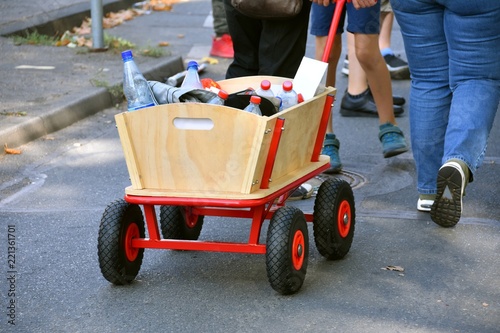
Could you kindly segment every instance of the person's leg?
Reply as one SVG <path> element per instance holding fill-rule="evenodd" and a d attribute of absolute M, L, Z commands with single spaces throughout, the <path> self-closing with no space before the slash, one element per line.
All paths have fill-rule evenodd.
<path fill-rule="evenodd" d="M 394 15 L 389 0 L 382 0 L 381 5 L 381 29 L 379 39 L 379 48 L 386 63 L 392 79 L 409 79 L 410 77 L 408 63 L 403 60 L 398 56 L 396 56 L 391 47 L 391 41 L 394 18 Z"/>
<path fill-rule="evenodd" d="M 377 107 L 380 125 L 379 138 L 382 143 L 384 157 L 391 157 L 402 153 L 408 150 L 402 131 L 397 127 L 394 115 L 391 80 L 389 73 L 378 47 L 378 36 L 380 25 L 380 3 L 378 2 L 375 6 L 358 10 L 355 9 L 351 2 L 347 4 L 348 22 L 347 30 L 354 34 L 355 55 L 365 74 Z"/>
<path fill-rule="evenodd" d="M 223 0 L 212 0 L 212 7 L 213 25 L 215 36 L 212 41 L 212 46 L 210 51 L 210 55 L 219 57 L 228 58 L 233 58 L 234 54 L 232 40 L 229 34 L 229 30 L 226 18 L 224 4 Z"/>
<path fill-rule="evenodd" d="M 340 115 L 348 117 L 359 117 L 363 116 L 374 117 L 378 117 L 377 107 L 370 89 L 369 88 L 366 75 L 357 58 L 355 51 L 355 39 L 354 34 L 348 32 L 347 36 L 348 56 L 350 60 L 349 65 L 349 71 L 352 73 L 349 75 L 347 91 L 342 98 L 341 102 Z M 400 116 L 405 112 L 402 106 L 405 102 L 404 97 L 394 96 L 392 98 L 394 116 Z"/>
<path fill-rule="evenodd" d="M 349 64 L 349 75 L 347 92 L 352 95 L 358 95 L 363 93 L 368 90 L 368 85 L 367 78 L 363 69 L 356 56 L 355 38 L 354 34 L 349 32 L 347 35 L 348 57 L 350 59 Z"/>
<path fill-rule="evenodd" d="M 294 77 L 300 65 L 305 54 L 308 31 L 311 2 L 308 0 L 303 0 L 303 4 L 301 12 L 293 18 L 282 20 L 262 20 L 262 31 L 259 48 L 259 75 L 268 75 L 292 78 Z"/>
<path fill-rule="evenodd" d="M 448 1 L 447 7 L 444 14 L 444 27 L 449 47 L 449 63 L 450 87 L 452 91 L 452 98 L 448 125 L 445 137 L 444 153 L 442 162 L 452 158 L 463 159 L 473 174 L 482 163 L 489 135 L 498 108 L 500 97 L 500 24 L 495 24 L 500 16 L 500 2 L 489 2 L 478 6 L 462 0 L 455 3 Z M 478 26 L 489 26 L 484 31 L 478 32 Z"/>
<path fill-rule="evenodd" d="M 333 13 L 335 8 L 335 3 L 325 7 L 313 3 L 311 11 L 311 34 L 315 36 L 315 59 L 322 60 L 327 40 L 327 37 L 333 17 Z M 339 153 L 340 143 L 333 130 L 333 117 L 330 115 L 327 126 L 326 134 L 321 154 L 330 156 L 330 168 L 324 172 L 332 174 L 340 172 L 342 168 Z M 333 44 L 328 59 L 328 65 L 326 79 L 326 86 L 336 87 L 336 71 L 342 48 L 341 34 L 343 30 L 343 24 L 345 17 L 345 12 L 341 18 Z"/>
<path fill-rule="evenodd" d="M 233 40 L 234 56 L 233 62 L 229 65 L 226 74 L 226 79 L 245 76 L 259 75 L 259 46 L 262 30 L 262 25 L 261 21 L 243 15 L 236 10 L 231 4 L 231 0 L 224 0 L 224 3 L 229 32 Z"/>
<path fill-rule="evenodd" d="M 391 41 L 393 22 L 394 16 L 392 12 L 385 11 L 381 11 L 381 25 L 379 39 L 379 48 L 381 51 L 387 49 L 391 50 Z"/>
<path fill-rule="evenodd" d="M 449 118 L 444 141 L 443 165 L 438 172 L 436 199 L 431 209 L 431 219 L 442 227 L 452 227 L 460 220 L 462 209 L 462 197 L 467 183 L 472 180 L 472 175 L 482 163 L 486 150 L 487 142 L 500 101 L 500 31 L 497 21 L 500 16 L 500 3 L 496 2 L 486 3 L 479 6 L 466 1 L 446 2 L 444 12 L 444 30 L 449 49 L 449 73 L 452 96 Z M 477 27 L 491 27 L 480 31 Z"/>
<path fill-rule="evenodd" d="M 213 23 L 213 27 L 216 37 L 220 37 L 225 34 L 229 34 L 229 30 L 226 18 L 225 10 L 224 5 L 224 0 L 212 0 L 212 9 Z"/>
<path fill-rule="evenodd" d="M 392 1 L 392 7 L 400 26 L 409 63 L 412 78 L 410 90 L 410 128 L 412 149 L 416 167 L 417 177 L 417 189 L 421 199 L 432 200 L 437 192 L 436 179 L 443 155 L 444 141 L 452 95 L 449 86 L 448 51 L 446 38 L 443 28 L 443 11 L 441 6 L 418 0 L 411 0 L 407 1 Z M 419 24 L 415 24 L 418 20 Z"/>

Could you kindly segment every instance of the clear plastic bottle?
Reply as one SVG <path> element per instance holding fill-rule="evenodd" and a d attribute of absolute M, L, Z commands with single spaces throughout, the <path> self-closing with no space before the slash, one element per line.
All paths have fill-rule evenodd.
<path fill-rule="evenodd" d="M 260 109 L 261 97 L 260 97 L 256 95 L 252 95 L 250 99 L 250 102 L 248 106 L 244 108 L 244 111 L 250 112 L 256 114 L 260 116 L 262 116 L 262 113 Z"/>
<path fill-rule="evenodd" d="M 283 82 L 282 86 L 282 90 L 278 93 L 277 97 L 279 97 L 282 101 L 282 105 L 280 111 L 284 110 L 297 104 L 298 102 L 298 97 L 297 93 L 293 90 L 293 84 L 292 82 L 287 80 Z"/>
<path fill-rule="evenodd" d="M 138 68 L 133 58 L 132 50 L 122 51 L 122 58 L 124 65 L 123 88 L 123 92 L 127 100 L 128 111 L 134 111 L 139 109 L 156 105 L 155 100 L 150 89 L 147 81 Z"/>
<path fill-rule="evenodd" d="M 256 93 L 256 95 L 263 97 L 271 97 L 269 98 L 276 97 L 271 89 L 271 82 L 268 80 L 262 80 L 261 85 L 260 83 L 260 88 L 257 89 L 255 93 Z"/>
<path fill-rule="evenodd" d="M 185 77 L 181 85 L 181 88 L 198 89 L 203 89 L 203 87 L 199 77 L 198 70 L 198 63 L 195 61 L 190 61 L 187 66 L 187 72 Z"/>
<path fill-rule="evenodd" d="M 208 101 L 207 104 L 222 105 L 224 105 L 228 97 L 229 96 L 227 92 L 223 90 L 219 90 L 218 94 Z"/>

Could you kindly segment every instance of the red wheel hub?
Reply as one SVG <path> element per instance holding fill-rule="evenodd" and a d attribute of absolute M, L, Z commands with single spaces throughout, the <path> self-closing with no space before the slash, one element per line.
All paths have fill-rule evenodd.
<path fill-rule="evenodd" d="M 132 239 L 136 238 L 140 238 L 140 235 L 139 228 L 136 223 L 131 223 L 128 227 L 125 236 L 124 244 L 126 259 L 132 262 L 137 258 L 139 252 L 139 248 L 134 248 L 132 245 Z"/>
<path fill-rule="evenodd" d="M 351 208 L 349 203 L 347 200 L 343 200 L 340 205 L 338 212 L 337 221 L 339 233 L 342 238 L 346 238 L 349 233 L 351 225 Z"/>
<path fill-rule="evenodd" d="M 294 235 L 292 246 L 292 263 L 295 269 L 296 270 L 300 270 L 303 264 L 305 256 L 305 240 L 302 231 L 298 230 L 297 230 Z"/>

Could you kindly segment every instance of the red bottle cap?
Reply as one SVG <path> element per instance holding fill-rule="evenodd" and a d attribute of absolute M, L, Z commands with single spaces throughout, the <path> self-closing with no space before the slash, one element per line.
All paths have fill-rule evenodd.
<path fill-rule="evenodd" d="M 304 98 L 302 94 L 300 93 L 298 93 L 297 98 L 298 96 L 297 100 L 298 98 L 298 103 L 300 103 L 304 102 Z"/>
<path fill-rule="evenodd" d="M 293 88 L 293 83 L 290 81 L 284 81 L 282 85 L 284 91 L 291 91 Z"/>
<path fill-rule="evenodd" d="M 221 89 L 218 93 L 218 96 L 223 99 L 226 100 L 228 97 L 228 93 L 226 91 L 222 90 Z"/>
<path fill-rule="evenodd" d="M 252 95 L 250 99 L 250 102 L 256 104 L 260 104 L 261 102 L 261 98 L 260 96 Z"/>
<path fill-rule="evenodd" d="M 261 83 L 261 88 L 264 90 L 269 90 L 271 87 L 271 82 L 268 80 L 263 80 Z"/>

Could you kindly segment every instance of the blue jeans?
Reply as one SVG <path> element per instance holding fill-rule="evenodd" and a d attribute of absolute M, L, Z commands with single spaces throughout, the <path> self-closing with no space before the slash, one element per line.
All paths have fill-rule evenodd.
<path fill-rule="evenodd" d="M 391 0 L 391 4 L 402 33 L 411 74 L 410 105 L 410 121 L 411 141 L 417 172 L 417 191 L 422 194 L 435 194 L 437 174 L 442 164 L 453 158 L 459 159 L 465 162 L 473 175 L 483 160 L 489 134 L 499 105 L 500 93 L 500 1 L 444 0 Z"/>

